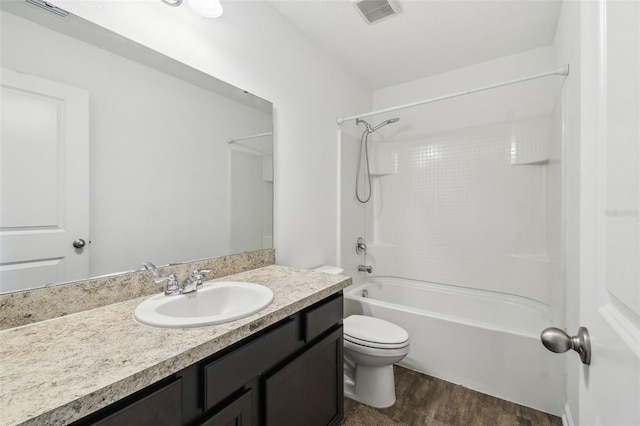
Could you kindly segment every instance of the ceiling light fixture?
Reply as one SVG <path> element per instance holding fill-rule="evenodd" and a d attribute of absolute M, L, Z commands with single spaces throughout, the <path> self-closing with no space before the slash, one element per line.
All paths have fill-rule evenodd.
<path fill-rule="evenodd" d="M 193 11 L 202 16 L 210 18 L 217 18 L 223 15 L 223 9 L 219 1 L 220 0 L 187 0 L 188 4 Z"/>
<path fill-rule="evenodd" d="M 217 18 L 223 15 L 223 9 L 219 1 L 220 0 L 187 0 L 189 7 L 196 13 L 204 17 L 211 18 Z M 183 2 L 183 0 L 161 0 L 166 4 L 175 7 L 181 5 Z"/>

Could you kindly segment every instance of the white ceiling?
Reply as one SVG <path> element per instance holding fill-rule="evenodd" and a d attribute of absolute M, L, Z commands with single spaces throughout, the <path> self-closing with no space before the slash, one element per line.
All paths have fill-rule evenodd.
<path fill-rule="evenodd" d="M 367 24 L 358 13 L 350 0 L 268 0 L 271 5 L 319 46 L 361 79 L 372 89 L 386 87 L 470 65 L 548 45 L 553 41 L 562 0 L 500 0 L 496 1 L 474 0 L 470 1 L 448 0 L 398 0 L 402 12 L 375 24 Z"/>

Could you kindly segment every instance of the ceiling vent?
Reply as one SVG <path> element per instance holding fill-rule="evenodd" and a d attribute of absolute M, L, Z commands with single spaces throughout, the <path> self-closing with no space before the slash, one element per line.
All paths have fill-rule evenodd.
<path fill-rule="evenodd" d="M 367 23 L 371 24 L 376 23 L 390 16 L 397 14 L 400 10 L 397 3 L 393 0 L 352 0 L 353 3 L 360 14 L 364 18 Z"/>

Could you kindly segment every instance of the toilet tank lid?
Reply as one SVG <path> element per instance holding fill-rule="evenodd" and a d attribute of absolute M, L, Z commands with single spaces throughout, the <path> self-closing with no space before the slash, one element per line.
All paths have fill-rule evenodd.
<path fill-rule="evenodd" d="M 343 273 L 345 269 L 335 266 L 328 265 L 324 265 L 313 269 L 313 271 L 339 275 Z"/>
<path fill-rule="evenodd" d="M 345 336 L 350 336 L 360 340 L 375 343 L 394 344 L 403 343 L 409 340 L 409 336 L 406 330 L 399 326 L 388 321 L 373 317 L 360 315 L 352 315 L 344 319 L 343 323 Z"/>

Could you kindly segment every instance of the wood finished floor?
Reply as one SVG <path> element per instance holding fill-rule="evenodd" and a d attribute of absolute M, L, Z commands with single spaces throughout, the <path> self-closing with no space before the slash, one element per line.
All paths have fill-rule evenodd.
<path fill-rule="evenodd" d="M 342 426 L 396 426 L 400 425 L 463 426 L 485 425 L 490 426 L 563 426 L 560 418 L 552 415 L 465 388 L 461 386 L 403 368 L 394 365 L 397 401 L 393 406 L 385 409 L 374 409 L 345 397 L 345 414 Z"/>

